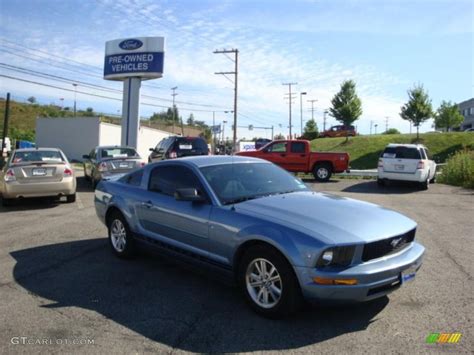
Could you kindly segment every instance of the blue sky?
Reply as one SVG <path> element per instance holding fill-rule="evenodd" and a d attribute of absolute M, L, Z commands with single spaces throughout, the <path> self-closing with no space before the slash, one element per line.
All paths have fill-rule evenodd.
<path fill-rule="evenodd" d="M 275 133 L 288 133 L 288 103 L 283 99 L 287 89 L 282 82 L 298 82 L 295 92 L 308 92 L 303 98 L 303 113 L 305 121 L 311 117 L 309 99 L 316 99 L 314 116 L 321 130 L 324 110 L 344 79 L 354 79 L 363 104 L 363 114 L 356 124 L 360 132 L 368 133 L 371 121 L 379 125 L 378 132 L 385 128 L 385 117 L 389 116 L 389 125 L 407 133 L 410 125 L 399 117 L 400 106 L 407 100 L 406 90 L 420 82 L 427 89 L 436 109 L 441 100 L 463 101 L 474 96 L 473 49 L 474 16 L 472 0 L 314 0 L 169 1 L 143 0 L 56 1 L 24 0 L 20 2 L 0 0 L 0 62 L 19 67 L 120 90 L 122 84 L 101 79 L 105 42 L 112 39 L 142 36 L 164 36 L 166 41 L 164 78 L 145 83 L 141 93 L 157 99 L 142 98 L 141 115 L 147 117 L 161 108 L 148 105 L 170 106 L 171 87 L 178 86 L 177 105 L 185 120 L 192 111 L 196 118 L 212 124 L 212 111 L 216 111 L 216 122 L 231 121 L 231 115 L 222 112 L 233 108 L 233 84 L 214 72 L 232 70 L 233 63 L 223 55 L 212 54 L 215 49 L 239 48 L 239 125 L 275 126 Z M 63 97 L 65 106 L 72 106 L 73 93 L 1 77 L 0 87 L 2 97 L 8 90 L 15 97 L 23 100 L 32 95 L 41 101 L 59 103 Z M 116 114 L 121 110 L 120 92 L 98 90 L 79 84 L 79 91 L 115 98 L 107 99 L 77 94 L 79 108 L 93 107 L 97 111 Z M 2 67 L 1 74 L 70 89 L 73 84 L 31 75 Z M 300 131 L 300 99 L 298 94 L 293 107 L 294 131 Z M 239 137 L 264 136 L 270 132 L 239 129 Z M 432 130 L 430 121 L 422 126 L 422 131 Z M 329 118 L 328 125 L 336 124 L 335 119 Z"/>

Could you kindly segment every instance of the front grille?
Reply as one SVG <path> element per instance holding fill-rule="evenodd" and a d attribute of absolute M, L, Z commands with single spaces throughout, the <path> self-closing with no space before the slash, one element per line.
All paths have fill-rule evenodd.
<path fill-rule="evenodd" d="M 409 245 L 415 238 L 416 228 L 407 233 L 386 239 L 366 244 L 363 251 L 362 258 L 363 262 L 378 258 L 395 253 L 403 249 Z"/>

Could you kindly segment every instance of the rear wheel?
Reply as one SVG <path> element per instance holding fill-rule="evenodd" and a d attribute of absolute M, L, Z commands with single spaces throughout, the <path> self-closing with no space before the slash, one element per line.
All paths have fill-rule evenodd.
<path fill-rule="evenodd" d="M 276 250 L 270 247 L 259 245 L 247 250 L 242 258 L 238 272 L 239 285 L 243 293 L 246 300 L 254 311 L 266 317 L 273 318 L 278 318 L 289 315 L 296 312 L 302 304 L 302 297 L 300 288 L 292 267 L 286 259 Z"/>
<path fill-rule="evenodd" d="M 420 188 L 423 190 L 428 190 L 429 188 L 430 181 L 429 177 L 429 173 L 428 172 L 428 176 L 425 181 L 420 183 Z"/>
<path fill-rule="evenodd" d="M 72 203 L 76 201 L 76 193 L 75 193 L 71 195 L 67 195 L 66 198 L 66 199 L 68 203 Z"/>
<path fill-rule="evenodd" d="M 109 241 L 113 251 L 115 255 L 121 258 L 129 258 L 135 255 L 135 247 L 133 239 L 132 234 L 124 217 L 120 212 L 117 211 L 112 213 L 108 220 L 108 227 Z"/>
<path fill-rule="evenodd" d="M 321 182 L 325 182 L 329 180 L 332 174 L 332 168 L 330 164 L 326 163 L 319 163 L 321 164 L 316 164 L 316 165 L 313 170 L 313 175 L 316 180 Z"/>
<path fill-rule="evenodd" d="M 433 177 L 429 182 L 431 183 L 429 184 L 433 184 L 436 183 L 436 172 Z"/>

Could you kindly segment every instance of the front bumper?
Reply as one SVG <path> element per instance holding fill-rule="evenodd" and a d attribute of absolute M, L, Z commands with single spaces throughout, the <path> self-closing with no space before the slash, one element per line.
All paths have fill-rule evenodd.
<path fill-rule="evenodd" d="M 306 299 L 322 302 L 341 303 L 362 302 L 381 297 L 393 291 L 398 288 L 406 282 L 402 276 L 402 272 L 409 270 L 415 272 L 421 267 L 424 252 L 426 248 L 415 242 L 409 248 L 403 250 L 396 254 L 381 258 L 372 260 L 346 269 L 338 272 L 333 272 L 321 270 L 315 268 L 299 267 L 295 267 L 295 269 L 303 294 Z M 314 277 L 330 278 L 337 279 L 357 279 L 357 285 L 324 285 L 316 284 L 313 280 Z"/>
<path fill-rule="evenodd" d="M 18 181 L 4 182 L 2 194 L 3 198 L 18 198 L 22 197 L 26 198 L 33 197 L 66 196 L 76 193 L 76 177 L 64 177 L 61 181 L 55 182 L 24 183 L 19 183 Z"/>

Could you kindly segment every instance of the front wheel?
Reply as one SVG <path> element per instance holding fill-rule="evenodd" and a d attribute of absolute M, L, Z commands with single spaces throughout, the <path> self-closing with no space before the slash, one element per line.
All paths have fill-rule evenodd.
<path fill-rule="evenodd" d="M 276 250 L 270 247 L 262 246 L 255 246 L 248 250 L 244 255 L 240 264 L 238 273 L 239 283 L 245 298 L 253 310 L 265 317 L 272 318 L 280 318 L 295 313 L 299 308 L 302 303 L 302 298 L 301 291 L 296 276 L 292 267 L 286 259 Z"/>
<path fill-rule="evenodd" d="M 428 176 L 425 181 L 420 183 L 420 188 L 423 190 L 428 190 L 429 188 L 430 183 L 429 174 L 428 175 Z"/>
<path fill-rule="evenodd" d="M 323 163 L 322 164 L 318 164 L 314 167 L 313 171 L 313 175 L 316 180 L 322 182 L 330 181 L 329 180 L 332 174 L 332 168 L 329 164 Z"/>
<path fill-rule="evenodd" d="M 120 212 L 114 212 L 108 220 L 108 227 L 109 241 L 113 251 L 115 255 L 121 258 L 128 258 L 132 257 L 135 253 L 135 248 L 134 241 L 131 234 L 132 234 L 124 217 Z"/>
<path fill-rule="evenodd" d="M 66 200 L 68 203 L 72 203 L 76 201 L 76 193 L 69 195 L 66 196 Z"/>

